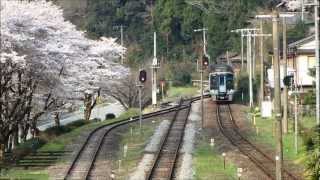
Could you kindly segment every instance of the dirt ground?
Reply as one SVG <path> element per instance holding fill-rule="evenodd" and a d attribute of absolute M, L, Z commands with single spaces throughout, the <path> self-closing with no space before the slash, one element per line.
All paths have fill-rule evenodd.
<path fill-rule="evenodd" d="M 238 167 L 243 169 L 243 173 L 242 174 L 241 179 L 252 180 L 265 180 L 270 179 L 248 159 L 247 156 L 241 154 L 237 148 L 230 143 L 228 139 L 223 136 L 219 129 L 216 118 L 216 104 L 212 101 L 208 99 L 208 100 L 205 101 L 204 122 L 203 121 L 204 128 L 204 132 L 211 136 L 215 141 L 215 145 L 219 152 L 220 153 L 226 153 L 226 161 L 227 163 L 231 163 Z M 242 121 L 240 119 L 240 125 L 239 125 L 241 128 L 246 127 Z M 239 117 L 241 111 L 238 112 L 234 114 L 235 117 Z"/>
<path fill-rule="evenodd" d="M 95 175 L 90 177 L 93 179 L 103 179 L 110 180 L 111 171 L 119 172 L 117 167 L 118 161 L 118 157 L 119 153 L 118 152 L 120 148 L 119 143 L 121 140 L 121 134 L 128 132 L 131 125 L 138 124 L 138 121 L 129 125 L 122 126 L 112 131 L 107 137 L 103 145 L 101 150 L 98 154 L 96 165 L 91 173 Z M 86 138 L 90 132 L 83 132 L 74 142 L 74 143 L 67 146 L 66 149 L 67 151 L 74 152 L 62 158 L 63 160 L 62 162 L 48 168 L 49 175 L 50 179 L 55 179 L 53 180 L 62 179 L 66 173 L 66 170 L 69 166 L 73 158 L 79 150 L 83 143 Z M 153 118 L 149 118 L 142 121 L 143 122 L 161 121 L 161 119 L 170 119 L 172 113 L 165 115 L 160 118 L 157 117 Z"/>
<path fill-rule="evenodd" d="M 247 106 L 236 104 L 232 104 L 231 107 L 233 116 L 236 123 L 239 128 L 241 133 L 246 137 L 250 136 L 254 136 L 256 134 L 256 130 L 250 125 L 246 115 L 245 112 L 248 108 Z M 303 167 L 301 167 L 288 160 L 284 160 L 284 167 L 287 169 L 296 176 L 297 176 L 301 178 L 303 173 Z M 260 143 L 262 142 L 253 141 L 252 143 L 258 147 L 271 157 L 275 157 L 276 156 L 275 151 L 275 149 L 270 146 L 266 144 Z"/>
<path fill-rule="evenodd" d="M 212 101 L 208 99 L 205 103 L 205 110 L 204 121 L 203 123 L 205 132 L 215 139 L 215 143 L 220 153 L 226 152 L 226 158 L 227 162 L 233 163 L 239 168 L 243 168 L 244 172 L 242 174 L 242 179 L 250 179 L 255 180 L 270 179 L 260 170 L 245 156 L 240 153 L 237 148 L 230 143 L 229 140 L 224 137 L 220 131 L 216 119 L 216 104 Z M 246 111 L 248 107 L 243 105 L 235 104 L 231 104 L 232 114 L 241 133 L 245 136 L 251 136 L 255 134 L 255 131 L 249 123 L 246 118 L 247 118 Z M 275 156 L 275 152 L 273 148 L 265 144 L 255 142 L 251 142 L 256 145 L 262 149 L 264 149 L 265 153 L 273 157 Z M 301 174 L 300 168 L 296 165 L 293 165 L 293 163 L 288 161 L 284 162 L 286 168 L 287 168 L 292 172 L 297 172 L 294 174 Z"/>

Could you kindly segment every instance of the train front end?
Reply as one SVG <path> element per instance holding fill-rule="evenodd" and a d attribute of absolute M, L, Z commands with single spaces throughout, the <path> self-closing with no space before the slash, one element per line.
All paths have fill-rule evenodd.
<path fill-rule="evenodd" d="M 210 94 L 213 101 L 225 101 L 229 102 L 233 101 L 233 97 L 235 92 L 234 87 L 234 74 L 231 67 L 226 65 L 215 65 L 215 67 L 214 67 L 209 75 L 209 82 Z"/>

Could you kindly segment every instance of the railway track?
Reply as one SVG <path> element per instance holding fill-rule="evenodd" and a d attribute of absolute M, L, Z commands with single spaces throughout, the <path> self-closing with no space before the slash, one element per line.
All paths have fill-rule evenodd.
<path fill-rule="evenodd" d="M 160 147 L 151 166 L 150 170 L 147 175 L 147 180 L 156 179 L 173 179 L 175 175 L 175 169 L 178 161 L 179 151 L 183 141 L 184 133 L 185 128 L 190 111 L 192 102 L 195 101 L 192 99 L 182 101 L 179 105 L 185 105 L 189 108 L 182 109 L 176 112 L 171 123 L 166 135 L 161 142 Z"/>
<path fill-rule="evenodd" d="M 63 179 L 65 180 L 74 179 L 89 179 L 92 175 L 91 173 L 94 168 L 95 164 L 98 154 L 102 147 L 105 139 L 111 131 L 119 127 L 135 122 L 139 121 L 139 116 L 137 116 L 127 119 L 99 127 L 93 130 L 87 137 L 77 153 L 72 160 L 70 165 L 67 169 L 65 175 Z M 165 109 L 151 113 L 145 114 L 141 118 L 145 119 L 163 115 L 174 112 L 178 112 L 186 109 L 190 109 L 190 104 L 186 104 L 184 103 L 174 107 Z M 200 97 L 196 97 L 185 100 L 186 101 L 192 102 L 200 99 Z M 204 96 L 207 97 L 209 96 Z"/>
<path fill-rule="evenodd" d="M 245 155 L 266 175 L 271 179 L 276 179 L 275 174 L 276 176 L 275 162 L 272 158 L 267 155 L 243 136 L 239 131 L 237 126 L 233 118 L 230 106 L 225 104 L 223 105 L 217 105 L 217 119 L 219 126 L 221 132 L 232 144 L 238 148 L 241 153 Z M 282 173 L 283 179 L 289 180 L 290 179 L 295 180 L 300 179 L 296 177 L 286 169 L 284 168 Z"/>

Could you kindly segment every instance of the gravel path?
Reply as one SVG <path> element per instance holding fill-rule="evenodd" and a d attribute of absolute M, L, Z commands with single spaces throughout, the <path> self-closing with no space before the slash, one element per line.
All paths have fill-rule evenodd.
<path fill-rule="evenodd" d="M 194 102 L 196 103 L 193 103 L 192 107 L 186 127 L 184 136 L 183 145 L 180 151 L 181 155 L 180 160 L 181 164 L 180 167 L 177 172 L 177 179 L 180 180 L 186 180 L 193 179 L 194 172 L 192 166 L 193 168 L 193 163 L 192 154 L 194 150 L 195 140 L 197 129 L 201 127 L 200 107 L 200 103 L 198 102 Z"/>
<path fill-rule="evenodd" d="M 140 180 L 145 179 L 147 171 L 149 170 L 155 156 L 153 153 L 155 153 L 159 148 L 161 140 L 167 132 L 170 125 L 170 121 L 169 120 L 165 120 L 163 121 L 162 121 L 156 130 L 154 134 L 150 139 L 150 141 L 147 145 L 145 149 L 145 153 L 143 157 L 135 171 L 134 171 L 130 177 L 130 180 Z"/>
<path fill-rule="evenodd" d="M 160 123 L 160 124 L 153 135 L 150 139 L 150 141 L 147 145 L 145 149 L 145 152 L 150 153 L 155 153 L 158 149 L 162 138 L 168 130 L 170 125 L 170 121 L 168 120 L 164 120 L 164 121 Z"/>

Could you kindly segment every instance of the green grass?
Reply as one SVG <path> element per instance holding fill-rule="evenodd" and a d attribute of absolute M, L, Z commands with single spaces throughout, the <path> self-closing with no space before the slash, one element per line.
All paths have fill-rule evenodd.
<path fill-rule="evenodd" d="M 38 151 L 61 151 L 65 150 L 65 149 L 68 144 L 72 144 L 79 136 L 81 134 L 86 131 L 90 131 L 102 125 L 110 124 L 110 123 L 123 120 L 128 118 L 132 116 L 136 116 L 139 112 L 135 109 L 130 109 L 122 114 L 117 118 L 110 120 L 99 122 L 90 123 L 76 128 L 72 129 L 72 131 L 53 138 L 40 148 L 39 147 Z M 40 180 L 49 179 L 48 171 L 44 170 L 32 170 L 34 169 L 27 170 L 23 170 L 20 168 L 11 168 L 4 174 L 0 176 L 0 179 L 6 178 L 19 179 L 31 179 Z M 64 160 L 61 160 L 57 163 L 63 163 Z"/>
<path fill-rule="evenodd" d="M 228 163 L 226 163 L 226 169 L 224 169 L 223 164 L 223 158 L 216 149 L 215 147 L 211 148 L 208 142 L 209 142 L 209 138 L 207 138 L 201 137 L 203 138 L 198 138 L 198 142 L 194 156 L 195 180 L 196 179 L 202 180 L 219 179 L 235 179 L 236 177 L 237 167 L 232 164 Z"/>
<path fill-rule="evenodd" d="M 307 116 L 303 117 L 302 121 L 301 125 L 302 124 L 304 128 L 310 129 L 316 126 L 316 120 L 314 116 Z"/>
<path fill-rule="evenodd" d="M 28 170 L 22 170 L 12 169 L 14 170 L 9 170 L 2 173 L 0 177 L 0 179 L 24 179 L 41 180 L 45 180 L 49 179 L 49 176 L 47 171 L 43 170 L 32 170 L 34 171 Z"/>
<path fill-rule="evenodd" d="M 174 99 L 180 97 L 190 97 L 196 95 L 198 91 L 198 88 L 197 87 L 193 87 L 189 86 L 187 87 L 170 87 L 170 90 L 169 88 L 167 99 Z"/>
<path fill-rule="evenodd" d="M 77 128 L 73 130 L 69 133 L 64 134 L 53 139 L 39 149 L 41 151 L 61 151 L 65 149 L 66 145 L 70 144 L 71 143 L 81 134 L 86 131 L 90 131 L 100 126 L 112 123 L 113 122 L 122 121 L 120 120 L 126 119 L 132 116 L 136 116 L 138 113 L 139 112 L 135 109 L 129 109 L 129 110 L 120 115 L 119 117 L 112 120 L 108 120 L 100 122 L 92 123 L 83 126 L 79 128 Z"/>
<path fill-rule="evenodd" d="M 287 134 L 283 134 L 283 150 L 284 158 L 298 164 L 301 163 L 304 165 L 302 160 L 302 163 L 300 159 L 303 159 L 305 154 L 305 147 L 303 143 L 303 138 L 301 137 L 305 135 L 303 131 L 302 134 L 298 136 L 298 153 L 296 153 L 294 144 L 295 136 L 293 130 L 292 123 L 289 123 L 289 131 Z M 251 140 L 264 144 L 270 145 L 269 147 L 273 148 L 274 149 L 276 144 L 275 137 L 274 125 L 274 120 L 272 119 L 265 119 L 257 116 L 256 121 L 256 126 L 258 129 L 258 134 L 256 134 L 250 137 Z M 315 123 L 315 122 L 314 118 L 308 117 L 304 118 L 303 118 L 300 124 L 304 126 L 304 128 L 310 129 Z"/>
<path fill-rule="evenodd" d="M 144 149 L 150 138 L 153 135 L 156 128 L 159 124 L 159 123 L 160 122 L 156 121 L 153 123 L 151 122 L 147 122 L 142 125 L 143 133 L 140 133 L 139 126 L 138 124 L 137 124 L 130 126 L 132 129 L 132 135 L 130 129 L 125 133 L 121 135 L 120 149 L 118 155 L 118 159 L 121 159 L 121 165 L 122 163 L 119 179 L 128 179 L 128 178 L 130 174 L 130 170 L 134 170 L 137 166 L 144 154 Z M 124 156 L 124 147 L 126 144 L 128 148 L 127 153 L 125 158 Z M 115 162 L 114 167 L 118 169 L 118 162 Z"/>

